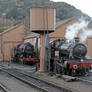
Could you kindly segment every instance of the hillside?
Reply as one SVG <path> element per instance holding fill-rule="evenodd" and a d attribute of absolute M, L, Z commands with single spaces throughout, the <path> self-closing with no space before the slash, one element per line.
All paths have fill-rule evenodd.
<path fill-rule="evenodd" d="M 8 29 L 14 25 L 15 24 L 13 20 L 8 19 L 4 18 L 0 18 L 0 32 L 4 32 L 3 31 Z"/>
<path fill-rule="evenodd" d="M 79 18 L 81 15 L 85 17 L 85 19 L 90 20 L 91 18 L 85 14 L 84 14 L 79 10 L 72 6 L 66 3 L 62 2 L 53 2 L 49 0 L 0 0 L 0 18 L 6 18 L 14 21 L 15 24 L 21 23 L 23 20 L 28 18 L 29 16 L 29 12 L 31 7 L 52 7 L 56 8 L 56 18 L 57 16 L 58 20 L 61 20 L 73 17 Z"/>

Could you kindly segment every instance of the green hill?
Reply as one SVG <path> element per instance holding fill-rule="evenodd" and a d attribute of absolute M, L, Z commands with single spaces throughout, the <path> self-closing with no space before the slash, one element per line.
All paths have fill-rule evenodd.
<path fill-rule="evenodd" d="M 0 18 L 5 18 L 10 19 L 16 22 L 14 23 L 16 24 L 21 23 L 25 18 L 29 17 L 30 8 L 33 7 L 52 7 L 56 8 L 56 17 L 61 20 L 73 17 L 79 18 L 81 15 L 85 17 L 85 19 L 90 20 L 92 19 L 87 15 L 83 13 L 79 10 L 72 6 L 66 3 L 62 2 L 55 2 L 48 0 L 0 0 Z"/>

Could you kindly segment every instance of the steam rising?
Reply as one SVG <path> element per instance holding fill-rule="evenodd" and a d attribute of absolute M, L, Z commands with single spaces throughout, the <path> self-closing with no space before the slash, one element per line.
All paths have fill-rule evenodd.
<path fill-rule="evenodd" d="M 92 30 L 87 30 L 83 29 L 83 31 L 80 35 L 80 41 L 82 42 L 87 41 L 85 40 L 89 37 L 92 37 Z"/>
<path fill-rule="evenodd" d="M 84 42 L 83 41 L 86 41 L 86 40 L 88 37 L 92 37 L 92 30 L 87 29 L 88 23 L 87 21 L 84 21 L 84 20 L 79 20 L 79 21 L 73 24 L 68 26 L 66 30 L 66 34 L 65 34 L 65 37 L 66 39 L 73 40 L 75 37 L 78 37 L 79 32 L 82 33 L 79 35 L 80 41 Z M 81 31 L 81 32 L 80 31 Z"/>

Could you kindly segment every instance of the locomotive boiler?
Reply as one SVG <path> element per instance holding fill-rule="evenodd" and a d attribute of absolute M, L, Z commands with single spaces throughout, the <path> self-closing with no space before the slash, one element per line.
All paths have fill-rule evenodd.
<path fill-rule="evenodd" d="M 80 43 L 79 44 L 78 38 L 77 40 L 71 41 L 69 43 L 69 40 L 64 40 L 66 41 L 62 44 L 63 43 L 59 44 L 59 46 L 55 48 L 58 48 L 60 52 L 61 53 L 59 53 L 62 58 L 63 55 L 63 58 L 72 59 L 70 58 L 75 59 L 80 59 L 80 60 L 85 58 L 85 57 L 87 53 L 87 48 L 84 44 Z"/>
<path fill-rule="evenodd" d="M 12 60 L 15 62 L 25 63 L 29 63 L 34 64 L 37 60 L 36 55 L 36 51 L 35 53 L 34 47 L 31 43 L 27 42 L 28 43 L 23 43 L 18 45 L 13 48 L 12 55 Z"/>
<path fill-rule="evenodd" d="M 50 42 L 50 48 L 51 52 L 50 50 L 51 55 L 50 62 L 48 68 L 49 66 L 49 71 L 54 73 L 65 74 L 74 76 L 79 75 L 85 75 L 88 71 L 88 70 L 92 68 L 92 62 L 91 62 L 92 60 L 88 59 L 87 60 L 86 54 L 87 56 L 87 48 L 84 44 L 80 43 L 78 38 L 74 39 L 75 40 L 70 41 L 64 38 L 60 39 L 58 39 Z"/>

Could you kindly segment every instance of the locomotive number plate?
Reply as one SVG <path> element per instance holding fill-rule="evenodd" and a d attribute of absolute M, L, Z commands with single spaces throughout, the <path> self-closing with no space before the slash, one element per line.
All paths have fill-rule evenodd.
<path fill-rule="evenodd" d="M 59 51 L 55 51 L 55 56 L 59 56 Z"/>

